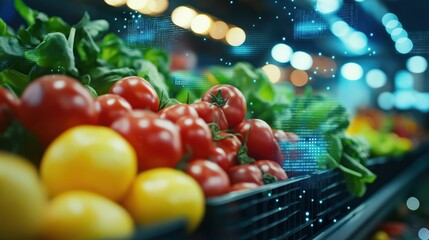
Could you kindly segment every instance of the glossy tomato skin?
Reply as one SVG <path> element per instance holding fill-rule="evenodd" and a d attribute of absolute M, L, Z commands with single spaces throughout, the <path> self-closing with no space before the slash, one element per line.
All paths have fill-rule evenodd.
<path fill-rule="evenodd" d="M 226 154 L 229 164 L 228 164 L 230 167 L 238 164 L 237 159 L 237 155 L 238 151 L 241 146 L 241 143 L 237 136 L 233 134 L 221 132 L 219 136 L 224 139 L 216 141 L 213 142 L 214 146 L 218 147 L 224 150 Z"/>
<path fill-rule="evenodd" d="M 119 95 L 127 100 L 132 107 L 134 109 L 149 110 L 153 112 L 158 112 L 159 102 L 158 96 L 155 90 L 150 83 L 143 78 L 136 76 L 130 76 L 121 79 L 116 82 L 110 89 L 109 93 Z"/>
<path fill-rule="evenodd" d="M 180 104 L 178 104 L 172 105 L 163 109 L 158 112 L 161 118 L 169 120 L 173 122 L 175 122 L 180 118 L 184 116 L 196 118 L 198 118 L 198 114 L 197 112 L 191 105 L 178 103 Z"/>
<path fill-rule="evenodd" d="M 170 121 L 161 118 L 155 113 L 146 110 L 135 110 L 117 119 L 112 123 L 111 128 L 118 132 L 132 145 L 136 152 L 138 160 L 138 167 L 139 171 L 160 167 L 175 167 L 183 155 L 182 144 L 180 137 L 180 132 L 178 127 Z"/>
<path fill-rule="evenodd" d="M 2 87 L 0 87 L 0 134 L 3 133 L 6 128 L 11 124 L 13 119 L 17 116 L 18 110 L 20 103 L 19 99 L 13 94 L 8 90 Z"/>
<path fill-rule="evenodd" d="M 114 120 L 122 116 L 126 113 L 132 111 L 132 107 L 125 99 L 118 95 L 112 94 L 103 94 L 105 95 L 98 96 L 95 100 L 95 105 L 98 116 L 98 124 L 104 126 L 110 126 Z"/>
<path fill-rule="evenodd" d="M 211 150 L 212 141 L 212 137 L 211 132 L 208 126 L 203 119 L 185 116 L 183 116 L 177 120 L 176 125 L 179 127 L 182 144 L 184 153 L 191 153 L 191 159 L 202 158 L 208 158 Z"/>
<path fill-rule="evenodd" d="M 19 109 L 18 119 L 26 128 L 37 136 L 41 143 L 45 147 L 56 137 L 69 128 L 79 125 L 95 125 L 97 122 L 97 114 L 94 101 L 89 91 L 75 79 L 64 75 L 46 75 L 32 81 L 27 87 L 21 96 L 21 103 Z"/>
<path fill-rule="evenodd" d="M 234 166 L 228 160 L 227 154 L 226 153 L 223 149 L 219 147 L 213 146 L 210 150 L 209 158 L 208 159 L 213 162 L 219 165 L 222 169 L 226 171 L 231 167 Z"/>
<path fill-rule="evenodd" d="M 207 123 L 213 123 L 213 122 L 218 124 L 220 130 L 227 130 L 228 128 L 228 123 L 226 119 L 225 115 L 222 109 L 219 107 L 215 105 L 205 101 L 199 101 L 201 102 L 192 103 L 191 106 L 195 108 L 197 112 L 199 117 L 203 119 Z"/>
<path fill-rule="evenodd" d="M 246 115 L 247 111 L 247 105 L 246 100 L 240 90 L 233 86 L 225 84 L 219 84 L 221 85 L 216 85 L 212 87 L 205 92 L 202 97 L 202 101 L 207 101 L 205 102 L 213 103 L 213 96 L 216 96 L 220 90 L 223 100 L 227 100 L 224 106 L 221 106 L 222 110 L 223 110 L 227 120 L 229 129 L 233 129 L 235 127 L 241 122 L 242 122 Z"/>
<path fill-rule="evenodd" d="M 189 163 L 185 170 L 185 172 L 196 180 L 201 187 L 204 193 L 206 198 L 211 197 L 218 196 L 226 193 L 229 191 L 230 183 L 228 176 L 223 169 L 218 166 L 217 164 L 207 160 L 199 159 Z"/>
<path fill-rule="evenodd" d="M 288 142 L 292 144 L 296 144 L 299 140 L 299 136 L 296 134 L 292 132 L 286 132 L 282 130 L 278 129 L 273 129 L 273 133 L 274 137 L 275 138 L 277 142 Z"/>
<path fill-rule="evenodd" d="M 234 192 L 239 191 L 250 190 L 259 187 L 259 185 L 254 183 L 244 182 L 243 183 L 239 183 L 235 184 L 230 187 L 229 192 Z"/>
<path fill-rule="evenodd" d="M 245 164 L 241 165 L 238 165 L 230 168 L 227 172 L 230 179 L 232 185 L 245 182 L 248 183 L 254 183 L 260 186 L 264 184 L 263 181 L 263 176 L 261 170 L 256 166 L 249 164 Z"/>
<path fill-rule="evenodd" d="M 246 119 L 235 128 L 235 132 L 240 134 L 239 137 L 243 143 L 248 134 L 247 144 L 248 152 L 249 156 L 255 158 L 255 160 L 259 160 L 266 159 L 275 161 L 281 165 L 282 165 L 282 157 L 281 150 L 279 145 L 274 138 L 272 131 L 270 127 L 265 121 L 258 119 Z"/>
<path fill-rule="evenodd" d="M 253 163 L 253 165 L 257 166 L 262 172 L 264 174 L 269 174 L 275 177 L 276 177 L 277 181 L 282 181 L 288 179 L 288 177 L 286 173 L 282 167 L 276 162 L 269 160 L 258 160 Z"/>

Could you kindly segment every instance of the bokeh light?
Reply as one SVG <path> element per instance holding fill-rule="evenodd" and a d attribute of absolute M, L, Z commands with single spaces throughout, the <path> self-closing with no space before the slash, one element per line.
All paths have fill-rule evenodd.
<path fill-rule="evenodd" d="M 420 202 L 417 198 L 413 197 L 411 197 L 407 199 L 406 204 L 408 208 L 409 209 L 413 211 L 417 210 L 420 206 Z"/>
<path fill-rule="evenodd" d="M 384 110 L 389 110 L 393 109 L 395 100 L 395 98 L 393 94 L 389 92 L 382 92 L 378 97 L 377 102 L 379 107 Z"/>
<path fill-rule="evenodd" d="M 398 52 L 402 54 L 406 54 L 410 52 L 413 48 L 413 43 L 409 38 L 405 37 L 398 39 L 395 43 L 395 47 Z"/>
<path fill-rule="evenodd" d="M 293 51 L 291 47 L 285 44 L 281 43 L 280 43 L 278 44 L 277 44 L 272 48 L 271 53 L 272 57 L 277 61 L 281 63 L 285 63 L 290 61 L 291 57 L 292 57 Z"/>
<path fill-rule="evenodd" d="M 105 0 L 105 2 L 109 5 L 116 7 L 118 7 L 126 4 L 127 1 L 125 0 Z"/>
<path fill-rule="evenodd" d="M 413 74 L 405 70 L 401 70 L 396 73 L 394 81 L 395 83 L 395 88 L 398 90 L 409 90 L 413 89 L 414 85 L 414 79 Z"/>
<path fill-rule="evenodd" d="M 293 85 L 299 87 L 305 86 L 308 82 L 308 75 L 305 71 L 301 70 L 293 70 L 290 76 L 290 80 Z"/>
<path fill-rule="evenodd" d="M 281 80 L 282 74 L 282 70 L 277 66 L 272 64 L 268 64 L 264 66 L 263 65 L 262 69 L 267 76 L 270 81 L 274 83 L 275 83 Z"/>
<path fill-rule="evenodd" d="M 349 34 L 352 30 L 351 27 L 344 21 L 340 20 L 333 23 L 330 28 L 332 33 L 336 36 L 339 37 L 344 37 Z"/>
<path fill-rule="evenodd" d="M 311 56 L 307 53 L 300 51 L 296 51 L 298 52 L 293 53 L 291 60 L 291 64 L 295 69 L 302 70 L 306 70 L 310 69 L 313 63 L 313 60 Z"/>
<path fill-rule="evenodd" d="M 398 28 L 393 29 L 391 33 L 391 37 L 394 42 L 395 40 L 395 42 L 401 38 L 408 37 L 408 35 L 407 31 L 406 31 L 402 28 L 400 27 L 396 27 Z"/>
<path fill-rule="evenodd" d="M 355 31 L 353 32 L 352 32 L 346 36 L 346 41 L 347 47 L 351 50 L 355 51 L 358 53 L 363 51 L 366 50 L 368 42 L 368 40 L 365 34 L 361 32 Z"/>
<path fill-rule="evenodd" d="M 172 15 L 171 13 L 172 22 L 176 25 L 183 28 L 188 29 L 191 27 L 191 23 L 193 18 L 197 15 L 197 12 L 189 7 L 181 6 L 173 10 Z"/>
<path fill-rule="evenodd" d="M 391 13 L 387 13 L 383 15 L 382 19 L 382 23 L 385 27 L 387 23 L 392 20 L 398 20 L 398 18 L 395 14 Z"/>
<path fill-rule="evenodd" d="M 127 0 L 127 3 L 126 3 L 129 8 L 135 10 L 143 9 L 146 5 L 147 3 L 148 5 L 149 0 Z"/>
<path fill-rule="evenodd" d="M 386 84 L 387 80 L 387 76 L 386 75 L 382 70 L 378 69 L 373 69 L 369 71 L 368 71 L 366 75 L 366 81 L 369 87 L 370 86 L 372 88 L 378 88 L 382 87 Z"/>
<path fill-rule="evenodd" d="M 229 28 L 227 24 L 225 22 L 221 21 L 215 21 L 212 25 L 209 33 L 211 37 L 218 40 L 221 39 L 225 38 Z"/>
<path fill-rule="evenodd" d="M 232 46 L 238 46 L 242 45 L 245 41 L 246 40 L 246 36 L 245 31 L 238 27 L 234 27 L 229 29 L 226 35 L 226 42 Z"/>
<path fill-rule="evenodd" d="M 201 34 L 205 34 L 209 32 L 211 25 L 213 21 L 212 20 L 208 15 L 204 14 L 199 14 L 193 18 L 191 24 L 191 29 L 194 33 Z"/>
<path fill-rule="evenodd" d="M 341 68 L 341 74 L 345 79 L 353 81 L 361 79 L 363 75 L 363 70 L 361 66 L 359 64 L 351 62 L 351 63 L 344 64 Z"/>
<path fill-rule="evenodd" d="M 427 60 L 424 57 L 420 56 L 414 56 L 410 58 L 409 58 L 406 63 L 406 66 L 409 71 L 413 73 L 422 73 L 426 71 L 428 66 Z"/>
<path fill-rule="evenodd" d="M 336 11 L 340 8 L 342 4 L 342 0 L 317 0 L 316 7 L 319 12 L 323 14 L 327 14 L 332 13 Z"/>

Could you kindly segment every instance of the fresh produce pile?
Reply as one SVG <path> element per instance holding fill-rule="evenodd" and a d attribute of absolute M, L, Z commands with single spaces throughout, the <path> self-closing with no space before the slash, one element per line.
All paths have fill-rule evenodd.
<path fill-rule="evenodd" d="M 173 78 L 187 77 L 186 73 L 171 73 L 168 68 L 169 56 L 161 50 L 150 48 L 130 48 L 117 36 L 108 32 L 108 23 L 103 20 L 92 21 L 87 13 L 77 24 L 69 24 L 58 17 L 50 17 L 29 8 L 20 0 L 15 0 L 15 7 L 29 25 L 15 32 L 0 19 L 0 115 L 0 159 L 0 177 L 9 187 L 0 187 L 0 237 L 33 237 L 37 235 L 51 240 L 62 237 L 85 238 L 125 237 L 132 235 L 135 225 L 158 223 L 179 217 L 187 218 L 187 229 L 190 233 L 197 228 L 204 215 L 204 199 L 253 188 L 289 178 L 282 167 L 290 153 L 281 149 L 284 144 L 298 144 L 310 132 L 324 141 L 323 153 L 313 159 L 323 168 L 338 168 L 343 172 L 352 195 L 361 196 L 365 193 L 365 184 L 374 181 L 375 177 L 365 166 L 369 148 L 359 139 L 345 134 L 349 119 L 343 106 L 323 95 L 313 95 L 310 91 L 298 97 L 290 86 L 283 84 L 273 85 L 261 70 L 242 63 L 229 68 L 213 67 L 197 78 L 202 81 L 199 88 L 187 88 L 174 84 Z"/>

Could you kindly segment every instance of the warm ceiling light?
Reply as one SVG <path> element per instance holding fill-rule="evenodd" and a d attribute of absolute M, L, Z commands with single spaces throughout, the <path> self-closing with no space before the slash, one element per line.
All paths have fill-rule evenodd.
<path fill-rule="evenodd" d="M 194 10 L 188 7 L 182 6 L 175 8 L 173 12 L 172 11 L 171 19 L 172 17 L 172 22 L 178 26 L 187 29 L 189 29 L 191 25 L 192 20 L 197 14 L 198 13 Z"/>
<path fill-rule="evenodd" d="M 191 24 L 191 30 L 194 32 L 198 34 L 206 34 L 210 29 L 212 23 L 212 19 L 207 15 L 203 14 L 199 14 L 193 18 Z"/>
<path fill-rule="evenodd" d="M 168 7 L 168 0 L 151 0 L 148 5 L 147 3 L 146 9 L 147 7 L 149 14 L 155 15 L 163 13 Z"/>
<path fill-rule="evenodd" d="M 130 9 L 137 10 L 145 8 L 145 7 L 149 1 L 147 0 L 127 0 L 127 5 Z"/>
<path fill-rule="evenodd" d="M 225 38 L 225 37 L 227 33 L 229 28 L 227 24 L 225 22 L 221 21 L 215 21 L 212 25 L 212 26 L 209 33 L 211 37 L 218 40 L 221 39 Z"/>
<path fill-rule="evenodd" d="M 274 83 L 278 82 L 280 81 L 282 76 L 282 72 L 280 68 L 275 65 L 271 64 L 268 64 L 264 66 L 263 65 L 262 69 L 267 76 L 270 81 Z"/>
<path fill-rule="evenodd" d="M 291 73 L 290 78 L 290 80 L 293 85 L 299 87 L 301 87 L 307 84 L 308 82 L 308 75 L 305 71 L 301 70 L 295 70 Z"/>
<path fill-rule="evenodd" d="M 234 28 L 229 29 L 226 35 L 226 42 L 232 46 L 238 46 L 242 45 L 245 41 L 246 39 L 246 35 L 245 33 L 241 28 L 237 27 L 232 27 Z"/>
<path fill-rule="evenodd" d="M 105 2 L 109 5 L 116 7 L 118 7 L 124 5 L 126 2 L 126 0 L 105 0 Z"/>

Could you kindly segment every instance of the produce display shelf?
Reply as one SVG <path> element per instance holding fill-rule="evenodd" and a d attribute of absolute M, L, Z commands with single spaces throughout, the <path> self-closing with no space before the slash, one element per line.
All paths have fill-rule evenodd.
<path fill-rule="evenodd" d="M 369 193 L 366 197 L 362 199 L 360 203 L 345 216 L 334 224 L 323 230 L 313 238 L 317 240 L 334 239 L 349 239 L 351 240 L 366 239 L 378 224 L 405 196 L 407 186 L 411 185 L 413 181 L 429 169 L 429 154 L 423 154 L 419 156 L 409 156 L 396 163 L 391 163 L 387 162 L 379 166 L 384 166 L 384 173 L 398 173 L 391 180 L 383 184 L 380 188 L 375 184 L 374 189 L 369 189 Z M 395 171 L 393 165 L 401 170 Z M 383 173 L 379 172 L 379 176 L 383 177 Z M 407 167 L 402 165 L 408 164 Z"/>

